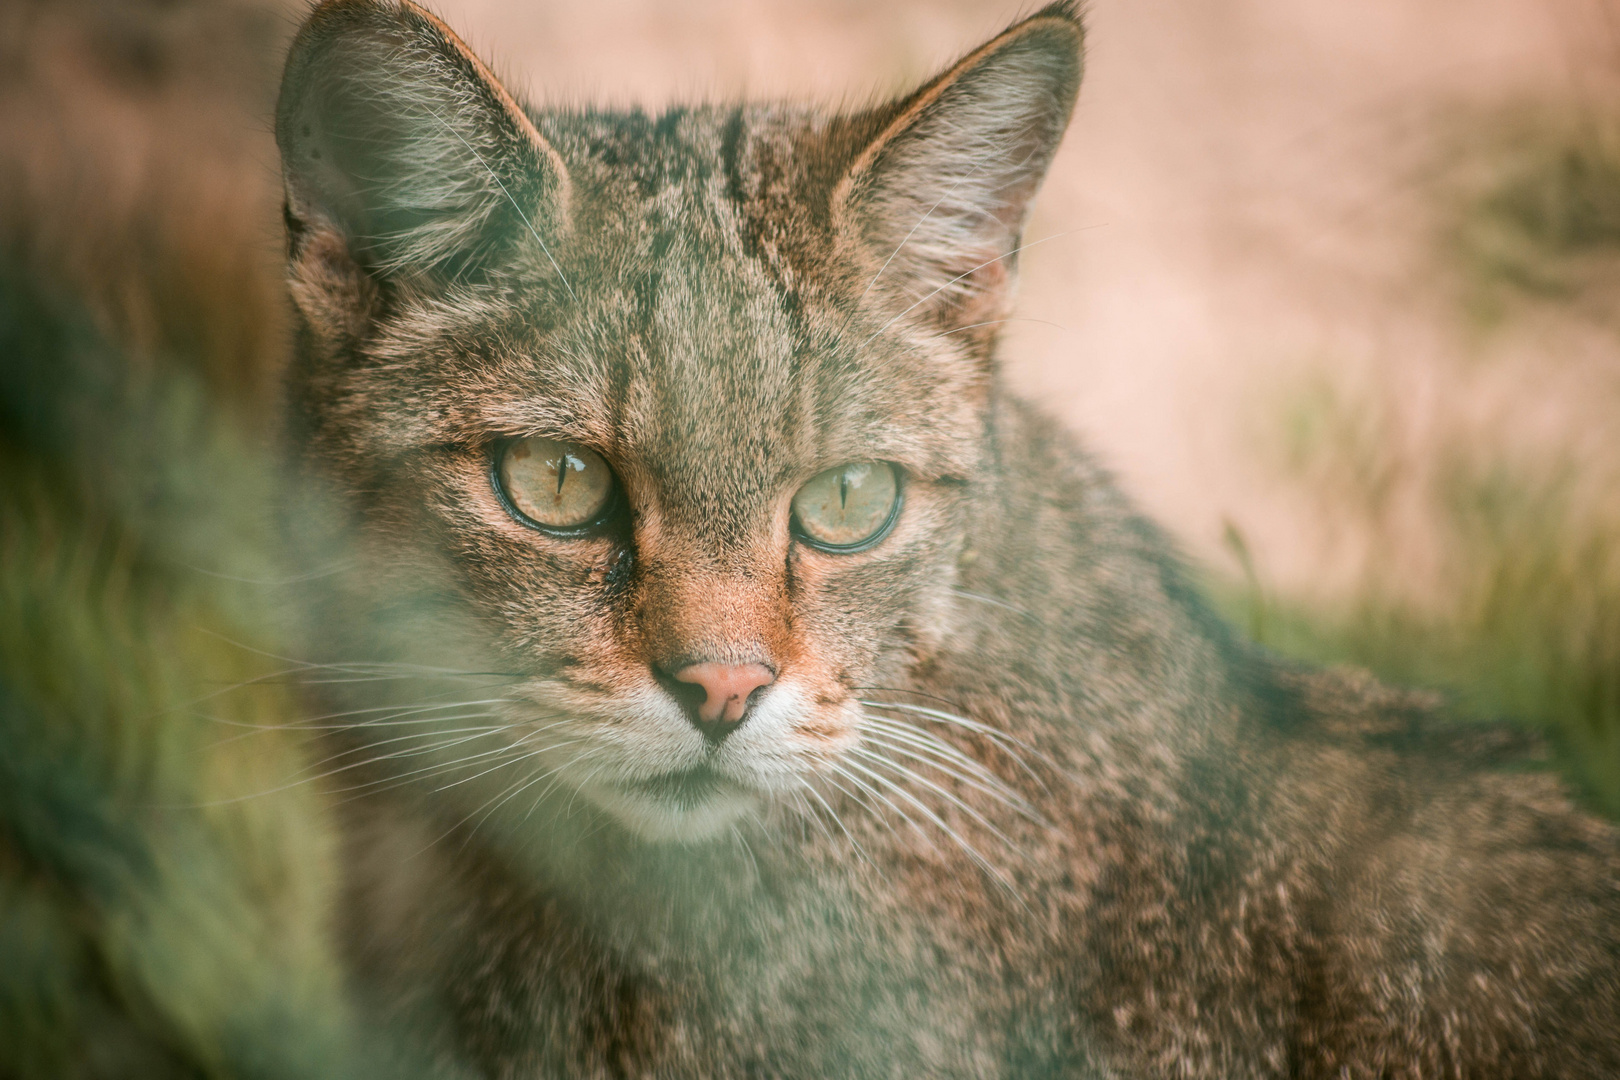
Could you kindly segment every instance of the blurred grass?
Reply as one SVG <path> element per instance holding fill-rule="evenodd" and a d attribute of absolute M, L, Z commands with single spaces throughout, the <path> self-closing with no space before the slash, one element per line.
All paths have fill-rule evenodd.
<path fill-rule="evenodd" d="M 1442 690 L 1464 715 L 1490 720 L 1512 719 L 1547 733 L 1564 768 L 1592 806 L 1620 818 L 1620 583 L 1612 536 L 1575 520 L 1563 491 L 1515 479 L 1505 471 L 1464 468 L 1450 474 L 1440 495 L 1449 561 L 1439 607 L 1415 601 L 1371 570 L 1349 602 L 1331 604 L 1280 595 L 1265 586 L 1257 571 L 1214 586 L 1218 602 L 1257 642 L 1286 655 L 1319 664 L 1351 664 L 1366 667 L 1390 682 Z M 1252 567 L 1241 531 L 1228 530 L 1228 546 Z M 1399 558 L 1398 551 L 1378 550 L 1374 560 Z"/>
<path fill-rule="evenodd" d="M 1465 303 L 1472 318 L 1491 326 L 1511 317 L 1515 303 L 1528 299 L 1570 301 L 1595 292 L 1597 303 L 1612 310 L 1620 251 L 1620 114 L 1595 107 L 1538 105 L 1516 107 L 1465 121 L 1447 152 L 1451 160 L 1442 197 L 1451 204 L 1442 216 L 1444 245 L 1463 278 Z"/>
<path fill-rule="evenodd" d="M 1282 414 L 1281 464 L 1323 507 L 1323 517 L 1365 535 L 1362 567 L 1348 595 L 1337 600 L 1284 594 L 1268 586 L 1240 528 L 1229 522 L 1225 540 L 1243 575 L 1214 582 L 1217 602 L 1255 641 L 1283 654 L 1313 663 L 1362 665 L 1391 682 L 1441 690 L 1467 717 L 1518 720 L 1547 734 L 1560 764 L 1592 806 L 1620 818 L 1620 547 L 1611 507 L 1595 499 L 1590 463 L 1512 458 L 1460 439 L 1428 449 L 1422 465 L 1404 459 L 1386 406 L 1317 379 L 1297 393 Z M 1416 588 L 1410 572 L 1415 558 L 1409 510 L 1418 505 L 1437 557 L 1430 579 Z"/>

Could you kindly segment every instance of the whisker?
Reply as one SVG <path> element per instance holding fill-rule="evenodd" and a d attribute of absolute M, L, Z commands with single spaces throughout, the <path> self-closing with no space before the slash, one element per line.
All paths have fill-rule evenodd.
<path fill-rule="evenodd" d="M 577 752 L 564 762 L 541 776 L 551 778 L 545 789 L 538 793 L 530 808 L 524 815 L 526 821 L 549 795 L 563 780 L 563 772 L 582 761 L 587 761 L 594 757 L 601 757 L 606 749 L 601 746 L 589 746 L 582 752 Z M 593 778 L 605 764 L 587 774 L 587 779 Z"/>
<path fill-rule="evenodd" d="M 1101 226 L 1083 226 L 1044 237 L 1040 240 L 1019 245 L 1007 252 L 985 261 L 956 276 L 929 292 L 885 323 L 875 332 L 862 342 L 860 348 L 865 348 L 892 325 L 935 296 L 983 268 L 1011 257 L 1021 252 L 1050 241 L 1070 236 L 1082 231 Z"/>
<path fill-rule="evenodd" d="M 920 839 L 932 846 L 927 833 L 920 825 L 878 790 L 870 786 L 847 768 L 855 764 L 847 759 L 833 766 L 833 771 L 883 803 L 915 831 Z M 869 804 L 863 804 L 868 811 L 873 813 L 881 821 L 882 815 L 876 813 L 876 807 Z M 872 776 L 869 770 L 856 766 L 862 772 Z"/>
<path fill-rule="evenodd" d="M 528 732 L 515 742 L 492 750 L 458 758 L 451 762 L 439 763 L 403 773 L 395 773 L 370 783 L 338 791 L 359 790 L 383 784 L 395 787 L 394 781 L 407 781 L 414 777 L 435 775 L 460 768 L 470 763 L 503 753 L 518 753 L 532 739 L 567 722 L 563 719 Z M 438 753 L 488 735 L 512 730 L 515 725 L 503 724 L 483 729 L 460 729 L 472 731 L 481 731 L 485 734 L 468 736 L 458 739 L 440 740 L 419 746 L 379 755 L 307 778 L 304 782 L 328 778 L 343 771 L 407 757 Z M 329 763 L 357 750 L 363 752 L 379 744 L 364 744 L 357 748 L 328 758 L 312 767 Z M 399 738 L 422 738 L 425 734 L 413 734 Z M 438 733 L 424 733 L 429 737 Z"/>
<path fill-rule="evenodd" d="M 919 783 L 936 793 L 980 824 L 1005 845 L 1022 854 L 1022 850 L 991 821 L 979 811 L 944 787 L 931 781 L 917 772 L 875 751 L 858 747 L 852 752 L 865 760 L 875 762 L 892 770 L 896 775 Z"/>
<path fill-rule="evenodd" d="M 558 773 L 581 756 L 576 754 L 561 765 L 526 780 L 521 777 L 514 781 L 480 808 L 473 811 L 427 844 L 421 852 L 441 842 L 477 816 L 478 820 L 463 840 L 462 851 L 470 843 L 478 828 L 504 804 L 541 780 Z M 558 747 L 549 747 L 538 751 L 523 753 L 517 760 L 529 760 Z M 524 821 L 539 804 L 538 800 L 524 816 Z"/>
<path fill-rule="evenodd" d="M 335 575 L 353 567 L 356 563 L 352 560 L 325 569 L 309 571 L 280 578 L 255 578 L 229 574 L 182 562 L 175 564 L 188 571 L 214 578 L 238 583 L 271 587 L 278 587 L 301 583 Z"/>
<path fill-rule="evenodd" d="M 537 750 L 524 750 L 522 756 L 529 758 L 537 757 L 567 746 L 577 744 L 582 739 L 575 739 L 553 744 Z M 436 788 L 435 792 L 441 792 L 479 778 L 502 767 L 508 763 L 503 763 L 475 774 Z M 513 746 L 509 749 L 516 751 L 521 750 L 521 743 Z"/>
<path fill-rule="evenodd" d="M 426 673 L 436 676 L 454 677 L 461 676 L 496 676 L 517 679 L 529 677 L 521 673 L 469 671 L 461 669 L 437 667 L 401 661 L 375 661 L 329 662 L 304 660 L 267 651 L 234 639 L 205 627 L 198 627 L 205 634 L 248 653 L 292 665 L 290 671 L 326 669 L 359 672 L 378 672 L 401 671 L 408 673 Z"/>
<path fill-rule="evenodd" d="M 450 774 L 465 767 L 471 762 L 502 754 L 512 755 L 512 761 L 522 760 L 526 755 L 522 749 L 506 746 L 497 750 L 423 767 L 409 772 L 380 777 L 375 780 L 340 789 L 334 793 L 348 793 L 349 797 L 339 802 L 348 802 L 374 794 L 395 790 L 437 776 Z"/>
<path fill-rule="evenodd" d="M 867 739 L 870 744 L 881 747 L 901 756 L 925 765 L 999 802 L 1035 823 L 1042 824 L 1046 823 L 1031 806 L 1014 791 L 997 781 L 989 784 L 947 767 L 935 759 L 882 739 Z"/>
<path fill-rule="evenodd" d="M 937 209 L 973 176 L 985 169 L 986 163 L 982 161 L 971 170 L 958 178 L 952 186 L 923 214 L 889 255 L 858 299 L 857 304 L 869 294 L 894 260 Z"/>
<path fill-rule="evenodd" d="M 386 711 L 394 706 L 385 706 L 372 709 L 356 710 L 349 713 L 334 713 L 310 718 L 310 721 L 300 720 L 270 723 L 253 723 L 225 718 L 206 713 L 191 713 L 197 717 L 222 726 L 246 729 L 250 731 L 350 731 L 365 728 L 416 725 L 443 722 L 443 718 L 430 716 L 407 720 L 390 717 L 346 723 L 325 724 L 310 722 L 366 712 Z M 492 699 L 488 701 L 460 701 L 431 706 L 411 707 L 393 715 L 400 717 L 437 709 L 451 709 L 483 704 L 499 703 L 506 699 Z"/>
<path fill-rule="evenodd" d="M 605 762 L 588 773 L 573 788 L 565 808 L 565 814 L 571 816 L 574 803 L 582 789 L 588 786 L 591 781 L 607 767 L 607 763 Z"/>
<path fill-rule="evenodd" d="M 413 751 L 395 751 L 366 760 L 348 763 L 340 767 L 311 775 L 301 776 L 290 782 L 261 791 L 223 799 L 187 804 L 185 808 L 196 809 L 230 805 L 287 791 L 306 784 L 315 783 L 354 769 L 362 768 L 383 761 L 446 749 L 469 742 L 481 736 L 468 736 Z M 334 789 L 333 794 L 362 790 L 403 779 L 423 770 L 408 772 L 354 786 Z M 317 768 L 333 759 L 325 759 L 301 770 Z M 428 768 L 456 767 L 468 758 L 457 762 Z M 474 757 L 480 757 L 500 751 L 491 751 Z"/>
<path fill-rule="evenodd" d="M 603 748 L 598 746 L 587 748 L 584 752 L 575 754 L 567 761 L 537 778 L 551 777 L 551 782 L 536 795 L 529 809 L 525 812 L 523 820 L 527 821 L 562 780 L 564 771 L 581 761 L 600 754 Z"/>
<path fill-rule="evenodd" d="M 948 590 L 958 596 L 1010 611 L 1034 622 L 1040 622 L 1037 616 L 1025 609 L 996 598 L 958 588 Z"/>
<path fill-rule="evenodd" d="M 565 762 L 525 780 L 521 779 L 484 810 L 468 835 L 468 841 L 479 826 L 510 800 L 540 781 L 558 774 L 591 752 L 587 751 L 586 755 L 574 754 Z M 576 744 L 586 740 L 580 739 L 573 739 L 536 750 L 525 752 L 524 760 L 531 760 L 567 746 Z M 524 816 L 524 821 L 533 812 L 534 806 Z"/>
<path fill-rule="evenodd" d="M 755 883 L 763 878 L 755 856 L 743 833 L 734 821 L 729 827 L 731 834 L 741 846 L 744 852 L 748 857 L 753 869 Z"/>
<path fill-rule="evenodd" d="M 875 807 L 837 781 L 834 776 L 840 774 L 837 764 L 829 764 L 829 770 L 819 777 L 862 810 L 873 815 L 876 820 L 883 821 L 882 816 L 877 813 Z M 853 842 L 853 838 L 841 819 L 830 806 L 828 808 L 836 821 Z M 891 832 L 895 832 L 893 824 L 884 822 Z M 815 792 L 812 787 L 812 793 L 819 796 L 820 792 Z"/>
<path fill-rule="evenodd" d="M 1015 321 L 1034 323 L 1052 327 L 1067 332 L 1069 328 L 1049 320 L 1018 316 L 1012 316 L 999 319 L 987 320 L 958 327 L 934 335 L 935 339 L 940 339 L 971 330 L 989 326 L 999 325 Z"/>
<path fill-rule="evenodd" d="M 1047 765 L 1057 767 L 1050 757 L 1031 744 L 1007 733 L 966 717 L 938 709 L 906 703 L 859 699 L 861 704 L 868 707 L 903 711 L 978 734 L 990 740 L 1042 786 L 1043 790 L 1048 790 L 1043 779 L 1033 769 L 1009 744 L 1033 754 Z"/>
<path fill-rule="evenodd" d="M 498 175 L 473 146 L 463 137 L 459 131 L 430 106 L 424 106 L 427 110 L 440 124 L 463 144 L 494 181 L 530 233 L 537 242 L 565 286 L 571 298 L 577 303 L 578 298 L 556 260 L 527 215 L 524 212 Z"/>
<path fill-rule="evenodd" d="M 456 742 L 466 741 L 492 733 L 506 730 L 511 726 L 506 724 L 492 724 L 466 727 L 413 732 L 385 739 L 369 740 L 337 752 L 310 764 L 305 768 L 317 768 L 356 754 L 369 752 L 381 747 L 402 742 L 465 734 L 471 732 L 480 734 L 470 736 L 468 740 L 456 740 Z M 388 756 L 411 756 L 432 750 L 418 747 L 407 750 L 403 749 Z M 489 714 L 469 714 L 464 717 L 443 718 L 440 722 L 452 722 L 462 719 L 478 718 Z"/>
<path fill-rule="evenodd" d="M 863 712 L 863 728 L 879 731 L 902 740 L 920 749 L 924 749 L 941 756 L 980 776 L 986 782 L 1003 783 L 986 766 L 957 748 L 908 722 L 895 718 Z"/>
<path fill-rule="evenodd" d="M 830 843 L 835 841 L 832 833 L 815 809 L 804 797 L 803 790 L 809 790 L 835 819 L 836 815 L 832 813 L 832 809 L 803 776 L 795 777 L 799 787 L 791 791 L 794 807 L 800 817 L 811 822 Z M 847 830 L 843 830 L 853 847 L 859 850 L 859 846 L 849 834 Z M 837 822 L 842 830 L 842 822 Z"/>
<path fill-rule="evenodd" d="M 826 799 L 807 778 L 799 777 L 799 783 L 826 811 L 856 851 L 870 864 L 876 868 L 876 863 L 872 861 L 864 849 L 849 830 L 842 818 Z M 838 789 L 849 795 L 846 789 L 829 780 Z M 855 799 L 858 805 L 866 805 Z M 829 841 L 832 837 L 828 832 Z"/>
<path fill-rule="evenodd" d="M 942 818 L 913 794 L 892 780 L 851 760 L 848 765 L 860 771 L 913 805 L 989 875 L 1011 891 L 1012 885 L 1010 877 L 1002 870 L 991 863 Z M 992 834 L 997 831 L 991 828 Z"/>
<path fill-rule="evenodd" d="M 526 749 L 521 741 L 494 750 L 466 756 L 455 760 L 383 778 L 371 785 L 358 785 L 354 788 L 341 790 L 363 791 L 369 787 L 378 790 L 390 790 L 417 780 L 452 773 L 474 762 L 504 755 L 509 758 L 474 775 L 434 789 L 439 792 L 513 764 L 544 754 L 570 743 L 564 742 L 537 749 Z"/>
<path fill-rule="evenodd" d="M 387 705 L 322 714 L 307 719 L 275 724 L 249 724 L 210 717 L 227 726 L 246 727 L 261 730 L 332 731 L 350 731 L 389 727 L 398 727 L 437 724 L 461 718 L 427 715 L 436 712 L 487 705 L 507 704 L 511 700 L 506 698 L 464 700 L 407 706 Z M 320 721 L 362 716 L 368 713 L 386 713 L 387 715 L 357 720 L 350 723 L 317 723 Z M 475 715 L 495 716 L 494 712 Z"/>
<path fill-rule="evenodd" d="M 404 758 L 424 756 L 466 744 L 499 732 L 501 727 L 474 729 L 478 733 L 451 739 L 425 743 L 380 754 L 305 778 L 309 780 L 325 779 L 344 771 Z M 374 747 L 362 745 L 329 757 L 311 767 L 319 767 L 355 753 L 364 753 Z M 498 750 L 483 751 L 471 758 L 463 758 L 459 761 L 475 760 L 480 757 L 499 752 Z"/>

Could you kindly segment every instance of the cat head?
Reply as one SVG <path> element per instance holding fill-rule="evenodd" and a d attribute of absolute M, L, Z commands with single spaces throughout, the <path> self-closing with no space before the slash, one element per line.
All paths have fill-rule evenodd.
<path fill-rule="evenodd" d="M 862 694 L 902 682 L 953 619 L 950 593 L 972 492 L 991 479 L 988 436 L 996 323 L 1008 312 L 1022 222 L 1067 122 L 1079 84 L 1081 31 L 1073 7 L 1059 3 L 1010 28 L 907 97 L 850 114 L 774 105 L 681 107 L 662 114 L 527 110 L 439 20 L 407 1 L 335 0 L 315 10 L 293 44 L 276 119 L 286 190 L 291 288 L 302 324 L 292 387 L 305 457 L 348 496 L 381 548 L 436 575 L 482 634 L 490 665 L 519 677 L 501 699 L 500 740 L 527 748 L 521 768 L 548 775 L 646 838 L 700 838 L 770 801 L 793 797 L 863 738 Z"/>

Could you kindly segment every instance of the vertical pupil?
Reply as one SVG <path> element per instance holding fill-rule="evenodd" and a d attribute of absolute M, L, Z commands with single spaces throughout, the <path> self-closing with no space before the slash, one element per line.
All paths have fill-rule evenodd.
<path fill-rule="evenodd" d="M 560 497 L 567 473 L 568 465 L 567 454 L 560 454 L 556 462 L 557 474 L 557 495 Z"/>
<path fill-rule="evenodd" d="M 847 509 L 847 498 L 850 485 L 848 471 L 846 470 L 840 473 L 839 482 L 840 506 L 841 510 Z"/>

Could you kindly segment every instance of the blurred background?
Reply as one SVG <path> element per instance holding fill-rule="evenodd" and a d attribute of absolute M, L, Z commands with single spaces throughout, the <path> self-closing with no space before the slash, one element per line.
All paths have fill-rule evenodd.
<path fill-rule="evenodd" d="M 1511 717 L 1546 731 L 1583 799 L 1620 811 L 1620 0 L 1092 0 L 1081 103 L 1026 235 L 1019 316 L 1003 339 L 1011 382 L 1063 416 L 1183 547 L 1227 615 L 1262 644 L 1312 661 L 1347 662 L 1448 693 L 1469 716 Z M 281 54 L 305 7 L 272 0 L 0 0 L 0 496 L 0 824 L 0 1031 L 0 1046 L 35 1046 L 20 1075 L 126 1075 L 83 1064 L 91 1041 L 48 1033 L 114 1029 L 94 1016 L 125 1016 L 110 1062 L 138 1043 L 182 1071 L 303 1075 L 276 1026 L 324 1030 L 325 1060 L 364 1074 L 377 1060 L 349 1031 L 322 929 L 328 835 L 320 800 L 297 786 L 299 742 L 279 730 L 283 627 L 270 610 L 277 555 L 256 518 L 288 319 L 281 290 L 278 173 L 269 124 Z M 534 103 L 604 101 L 653 109 L 677 100 L 753 95 L 851 103 L 904 90 L 1028 10 L 1002 0 L 440 0 L 432 5 Z M 208 882 L 171 857 L 132 869 L 183 842 L 214 855 Z M 196 911 L 247 911 L 203 948 Z M 257 959 L 213 971 L 224 937 Z M 172 976 L 187 941 L 201 975 Z M 221 723 L 247 725 L 254 738 L 221 737 Z"/>

